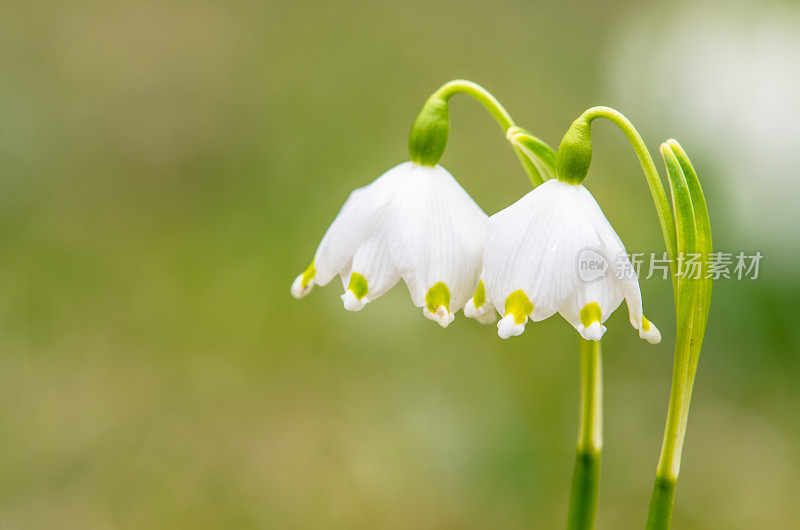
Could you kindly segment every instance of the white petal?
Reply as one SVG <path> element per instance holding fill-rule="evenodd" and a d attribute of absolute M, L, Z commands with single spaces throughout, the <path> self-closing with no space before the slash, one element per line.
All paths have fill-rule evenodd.
<path fill-rule="evenodd" d="M 294 281 L 291 287 L 290 292 L 297 300 L 307 295 L 312 289 L 315 283 L 312 278 L 304 287 L 303 282 L 303 278 L 304 274 L 300 274 Z"/>
<path fill-rule="evenodd" d="M 469 298 L 464 307 L 464 315 L 470 318 L 479 319 L 488 313 L 493 313 L 494 310 L 486 291 L 485 284 L 480 280 L 472 297 Z M 476 299 L 480 305 L 481 306 L 476 306 Z"/>
<path fill-rule="evenodd" d="M 348 268 L 356 250 L 370 235 L 379 223 L 379 217 L 392 198 L 395 188 L 403 182 L 405 176 L 414 164 L 407 162 L 391 169 L 366 186 L 353 191 L 326 232 L 316 252 L 314 261 L 316 269 L 315 283 L 325 285 L 335 276 Z"/>
<path fill-rule="evenodd" d="M 639 337 L 646 340 L 651 344 L 658 344 L 661 340 L 661 336 L 660 332 L 657 327 L 653 324 L 647 320 L 647 325 L 642 326 L 642 329 L 639 330 Z M 647 326 L 647 330 L 643 329 Z"/>
<path fill-rule="evenodd" d="M 358 311 L 367 303 L 377 299 L 395 285 L 399 279 L 399 273 L 391 262 L 389 254 L 384 241 L 384 235 L 380 229 L 357 249 L 352 260 L 352 266 L 340 274 L 343 286 L 346 292 L 341 296 L 346 309 L 350 311 Z M 365 293 L 358 289 L 352 290 L 353 283 L 366 289 Z M 366 286 L 361 285 L 362 277 L 366 282 Z"/>
<path fill-rule="evenodd" d="M 661 335 L 657 327 L 645 318 L 643 312 L 642 296 L 635 270 L 619 237 L 588 190 L 581 185 L 582 192 L 586 198 L 584 205 L 589 215 L 593 218 L 596 229 L 599 233 L 609 259 L 616 262 L 615 271 L 615 277 L 618 287 L 623 293 L 629 313 L 629 319 L 633 327 L 639 330 L 639 336 L 652 344 L 660 343 Z"/>
<path fill-rule="evenodd" d="M 507 339 L 513 336 L 518 336 L 522 334 L 525 328 L 525 325 L 528 319 L 526 317 L 522 324 L 517 324 L 513 314 L 508 314 L 497 323 L 498 332 L 498 336 L 503 339 Z"/>
<path fill-rule="evenodd" d="M 621 302 L 622 298 L 621 292 L 617 289 L 614 281 L 603 278 L 590 283 L 584 286 L 580 286 L 577 292 L 569 298 L 559 312 L 586 340 L 598 340 L 607 329 L 602 325 Z M 581 311 L 591 304 L 598 304 L 600 320 L 590 319 L 588 322 L 581 318 Z M 598 338 L 589 338 L 588 333 L 594 334 Z"/>
<path fill-rule="evenodd" d="M 583 277 L 574 294 L 570 295 L 558 311 L 586 340 L 598 340 L 606 330 L 602 325 L 623 300 L 623 293 L 611 262 L 605 254 L 605 249 L 586 249 L 581 254 L 581 258 L 578 263 L 579 275 Z M 595 304 L 599 314 L 599 321 L 594 320 L 586 321 L 581 317 L 581 311 L 590 306 L 590 304 Z M 602 262 L 604 266 L 597 277 L 589 280 L 582 279 L 587 277 L 583 271 L 599 269 L 586 266 L 586 263 L 597 262 Z M 589 338 L 590 335 L 598 338 Z"/>
<path fill-rule="evenodd" d="M 579 332 L 584 339 L 588 340 L 599 341 L 602 337 L 606 330 L 605 326 L 602 326 L 599 322 L 595 321 L 590 326 L 579 329 Z"/>
<path fill-rule="evenodd" d="M 582 186 L 580 186 L 584 198 L 583 205 L 601 239 L 605 254 L 614 267 L 614 276 L 616 283 L 616 287 L 624 296 L 629 313 L 629 319 L 633 327 L 639 330 L 639 336 L 653 344 L 660 343 L 661 335 L 657 327 L 644 317 L 642 303 L 642 298 L 637 276 L 621 240 L 588 190 Z M 614 303 L 608 314 L 617 308 L 618 304 Z M 606 309 L 604 308 L 604 320 L 606 316 Z"/>
<path fill-rule="evenodd" d="M 423 308 L 423 313 L 425 317 L 438 323 L 444 328 L 445 328 L 454 320 L 454 316 L 452 314 L 445 306 L 441 305 L 436 308 L 435 312 L 430 311 L 427 306 Z"/>
<path fill-rule="evenodd" d="M 474 302 L 472 298 L 470 298 L 465 305 L 463 312 L 466 317 L 476 319 L 480 317 L 486 313 L 485 304 L 479 308 L 476 307 Z"/>
<path fill-rule="evenodd" d="M 539 186 L 514 204 L 491 217 L 484 258 L 484 278 L 489 296 L 502 316 L 506 298 L 516 290 L 522 290 L 534 305 L 532 320 L 537 321 L 547 318 L 556 312 L 570 295 L 575 293 L 580 280 L 577 271 L 577 257 L 581 249 L 599 245 L 599 240 L 586 216 L 576 205 L 581 199 L 576 187 L 553 179 Z"/>
<path fill-rule="evenodd" d="M 488 297 L 500 315 L 505 315 L 505 301 L 509 294 L 518 290 L 522 290 L 530 284 L 530 278 L 538 261 L 532 248 L 531 235 L 534 225 L 541 224 L 544 218 L 544 210 L 536 208 L 534 190 L 515 203 L 490 217 L 487 239 L 483 259 L 484 269 L 482 275 Z"/>
<path fill-rule="evenodd" d="M 356 294 L 351 290 L 346 290 L 344 294 L 341 297 L 344 307 L 348 311 L 358 311 L 362 309 L 367 302 L 364 298 L 358 299 Z"/>
<path fill-rule="evenodd" d="M 482 324 L 488 324 L 496 321 L 496 313 L 494 308 L 488 300 L 483 303 L 480 307 L 476 307 L 473 298 L 470 298 L 464 307 L 463 311 L 465 316 L 476 320 Z"/>
<path fill-rule="evenodd" d="M 624 295 L 629 312 L 629 316 L 632 326 L 639 330 L 641 326 L 643 313 L 642 308 L 642 299 L 637 277 L 634 269 L 628 257 L 627 252 L 621 240 L 613 228 L 590 192 L 583 185 L 579 187 L 584 198 L 583 206 L 587 214 L 592 220 L 595 229 L 599 234 L 605 254 L 614 269 L 614 276 Z"/>
<path fill-rule="evenodd" d="M 446 170 L 440 166 L 432 167 L 414 165 L 401 186 L 396 189 L 394 198 L 387 209 L 386 225 L 387 235 L 386 239 L 392 260 L 408 286 L 414 304 L 421 308 L 426 305 L 425 297 L 431 287 L 443 282 L 450 293 L 449 314 L 461 309 L 473 294 L 478 283 L 488 217 Z M 427 310 L 426 315 L 432 318 L 433 313 Z"/>

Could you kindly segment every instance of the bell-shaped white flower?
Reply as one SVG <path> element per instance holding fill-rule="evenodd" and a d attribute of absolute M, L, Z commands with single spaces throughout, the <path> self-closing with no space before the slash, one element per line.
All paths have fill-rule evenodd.
<path fill-rule="evenodd" d="M 587 340 L 599 340 L 607 328 L 602 325 L 625 298 L 632 325 L 639 330 L 640 337 L 657 344 L 661 337 L 657 328 L 644 317 L 638 280 L 622 243 L 591 194 L 583 185 L 570 184 L 553 179 L 539 186 L 515 203 L 490 218 L 482 273 L 485 295 L 474 300 L 469 314 L 485 313 L 491 310 L 484 305 L 493 304 L 503 318 L 497 323 L 499 337 L 506 338 L 521 334 L 529 318 L 535 321 L 543 320 L 558 312 Z"/>
<path fill-rule="evenodd" d="M 488 221 L 487 216 L 447 170 L 439 166 L 426 166 L 407 161 L 391 169 L 370 184 L 352 192 L 324 236 L 308 269 L 294 281 L 290 292 L 297 298 L 306 295 L 315 284 L 325 285 L 338 274 L 345 290 L 342 299 L 346 310 L 357 311 L 389 290 L 401 277 L 407 284 L 413 303 L 422 308 L 425 316 L 446 327 L 475 291 L 479 278 Z"/>

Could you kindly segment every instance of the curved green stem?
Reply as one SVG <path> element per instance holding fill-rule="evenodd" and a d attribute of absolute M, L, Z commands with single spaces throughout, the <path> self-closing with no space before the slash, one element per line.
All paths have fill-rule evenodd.
<path fill-rule="evenodd" d="M 596 516 L 602 447 L 602 364 L 600 341 L 590 341 L 580 338 L 580 359 L 581 373 L 580 380 L 581 398 L 579 431 L 571 491 L 567 529 L 572 530 L 584 530 L 594 528 Z"/>
<path fill-rule="evenodd" d="M 673 285 L 677 304 L 677 289 L 675 271 L 676 243 L 676 235 L 668 200 L 661 180 L 659 176 L 652 158 L 643 140 L 631 122 L 621 113 L 610 107 L 598 106 L 586 110 L 579 119 L 589 123 L 598 118 L 604 118 L 609 120 L 621 130 L 629 141 L 635 152 L 643 170 L 655 205 L 670 261 L 672 271 Z"/>
<path fill-rule="evenodd" d="M 495 119 L 504 132 L 515 124 L 510 114 L 494 96 L 483 87 L 471 81 L 458 79 L 447 82 L 434 93 L 440 96 L 444 101 L 448 101 L 454 94 L 465 94 L 480 102 Z"/>
<path fill-rule="evenodd" d="M 413 160 L 428 165 L 435 165 L 443 154 L 449 130 L 448 119 L 448 106 L 450 98 L 457 94 L 465 94 L 478 101 L 493 117 L 504 133 L 518 129 L 512 117 L 499 101 L 486 89 L 473 82 L 459 79 L 447 82 L 431 95 L 417 119 L 411 133 L 410 146 Z M 544 181 L 537 152 L 524 149 L 512 140 L 511 144 L 534 188 Z M 538 153 L 547 158 L 555 159 L 555 151 L 543 141 L 531 136 L 539 145 Z M 543 164 L 547 168 L 547 161 Z"/>

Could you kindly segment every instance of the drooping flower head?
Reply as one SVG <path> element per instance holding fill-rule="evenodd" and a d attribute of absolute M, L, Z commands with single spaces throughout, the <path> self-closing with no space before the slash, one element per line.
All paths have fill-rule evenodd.
<path fill-rule="evenodd" d="M 424 315 L 446 327 L 474 292 L 478 282 L 488 217 L 444 167 L 407 162 L 391 169 L 369 184 L 352 192 L 324 236 L 308 269 L 294 281 L 290 292 L 297 298 L 305 296 L 315 284 L 325 285 L 338 274 L 345 290 L 342 298 L 345 309 L 356 312 L 386 292 L 402 277 L 407 285 L 414 305 L 423 308 Z"/>
<path fill-rule="evenodd" d="M 553 179 L 537 187 L 515 203 L 490 218 L 482 276 L 485 294 L 472 300 L 465 312 L 473 316 L 489 312 L 491 303 L 503 318 L 497 324 L 499 337 L 506 338 L 522 334 L 527 320 L 541 321 L 558 312 L 587 340 L 599 340 L 607 329 L 602 325 L 624 299 L 627 303 L 631 324 L 639 331 L 639 336 L 654 344 L 660 341 L 660 332 L 643 316 L 642 301 L 638 281 L 623 244 L 588 190 L 582 184 L 572 184 Z"/>

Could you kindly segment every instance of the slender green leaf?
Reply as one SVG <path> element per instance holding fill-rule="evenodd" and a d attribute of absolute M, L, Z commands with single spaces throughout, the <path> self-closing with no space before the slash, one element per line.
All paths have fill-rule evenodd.
<path fill-rule="evenodd" d="M 696 234 L 694 210 L 690 192 L 683 171 L 677 158 L 667 144 L 662 144 L 661 153 L 666 165 L 674 215 L 677 245 L 677 264 L 678 306 L 682 305 L 681 300 L 682 296 L 691 296 L 691 292 L 695 291 L 697 286 L 685 273 L 680 266 L 681 262 L 686 260 L 696 249 Z M 685 313 L 678 313 L 676 323 L 679 329 L 686 324 L 685 320 L 694 312 L 690 311 Z"/>
<path fill-rule="evenodd" d="M 525 154 L 528 159 L 536 166 L 543 179 L 547 180 L 555 177 L 556 152 L 548 144 L 537 137 L 532 135 L 526 130 L 519 127 L 514 127 L 508 131 L 508 139 L 518 150 Z"/>
<path fill-rule="evenodd" d="M 666 142 L 681 165 L 691 195 L 696 224 L 696 251 L 700 256 L 701 267 L 698 282 L 698 294 L 693 331 L 688 378 L 689 397 L 685 405 L 687 414 L 701 349 L 709 313 L 710 307 L 712 287 L 712 280 L 708 277 L 707 264 L 708 257 L 713 248 L 709 216 L 706 201 L 697 174 L 692 165 L 688 156 L 676 140 L 672 139 Z"/>
<path fill-rule="evenodd" d="M 526 172 L 532 185 L 534 188 L 543 183 L 545 179 L 542 175 L 540 169 L 535 162 L 523 149 L 517 146 L 514 146 L 514 150 L 517 155 L 519 160 Z"/>

